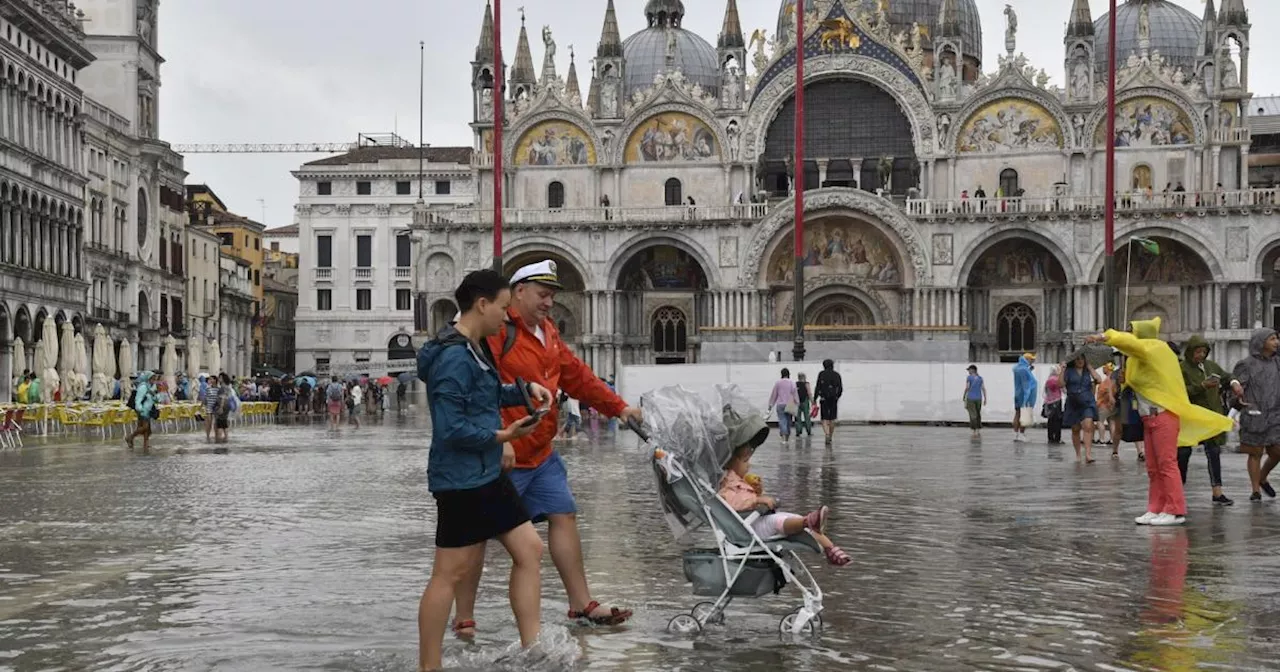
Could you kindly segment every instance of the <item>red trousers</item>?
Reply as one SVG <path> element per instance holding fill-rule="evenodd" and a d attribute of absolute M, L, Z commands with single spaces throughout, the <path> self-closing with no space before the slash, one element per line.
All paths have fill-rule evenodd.
<path fill-rule="evenodd" d="M 1178 516 L 1185 516 L 1186 510 L 1185 497 L 1177 459 L 1177 439 L 1180 428 L 1179 418 L 1171 412 L 1166 411 L 1142 418 L 1145 431 L 1146 462 L 1149 478 L 1148 512 L 1168 513 Z"/>

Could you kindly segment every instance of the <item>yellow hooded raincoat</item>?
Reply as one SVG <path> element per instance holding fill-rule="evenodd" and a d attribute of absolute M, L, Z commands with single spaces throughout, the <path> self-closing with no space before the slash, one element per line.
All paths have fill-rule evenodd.
<path fill-rule="evenodd" d="M 1178 442 L 1179 447 L 1194 446 L 1218 435 L 1232 430 L 1233 424 L 1229 418 L 1190 403 L 1177 356 L 1165 341 L 1159 339 L 1161 321 L 1159 317 L 1149 320 L 1132 322 L 1132 333 L 1109 330 L 1105 333 L 1107 344 L 1119 350 L 1128 358 L 1125 370 L 1125 383 L 1151 402 L 1178 416 L 1180 423 Z"/>

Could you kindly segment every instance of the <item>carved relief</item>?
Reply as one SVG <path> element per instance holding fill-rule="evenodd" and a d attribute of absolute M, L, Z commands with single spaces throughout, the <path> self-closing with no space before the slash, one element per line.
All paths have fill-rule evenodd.
<path fill-rule="evenodd" d="M 934 234 L 932 238 L 932 254 L 933 264 L 936 266 L 952 265 L 954 263 L 953 246 L 953 234 Z"/>
<path fill-rule="evenodd" d="M 445 293 L 452 291 L 456 283 L 456 276 L 454 263 L 451 257 L 443 253 L 434 253 L 429 256 L 425 263 L 426 273 L 425 277 L 427 285 L 426 291 Z"/>
<path fill-rule="evenodd" d="M 1230 261 L 1247 261 L 1249 257 L 1249 230 L 1245 227 L 1232 227 L 1226 229 L 1226 252 Z"/>
<path fill-rule="evenodd" d="M 1084 222 L 1075 223 L 1073 235 L 1076 253 L 1081 255 L 1088 254 L 1092 251 L 1094 244 L 1092 240 L 1093 234 L 1093 227 L 1090 223 Z"/>
<path fill-rule="evenodd" d="M 737 236 L 722 236 L 719 241 L 719 263 L 721 267 L 735 267 L 738 263 L 738 255 L 739 249 Z"/>
<path fill-rule="evenodd" d="M 479 242 L 473 241 L 468 241 L 463 243 L 463 261 L 464 267 L 468 270 L 472 270 L 477 269 L 480 265 L 480 257 Z"/>

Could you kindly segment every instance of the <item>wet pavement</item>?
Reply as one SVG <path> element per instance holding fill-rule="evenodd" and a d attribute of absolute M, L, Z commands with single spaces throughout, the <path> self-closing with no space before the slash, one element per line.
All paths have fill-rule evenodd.
<path fill-rule="evenodd" d="M 1234 508 L 1213 508 L 1202 454 L 1192 460 L 1188 526 L 1178 529 L 1137 528 L 1131 521 L 1145 506 L 1145 471 L 1130 446 L 1116 462 L 1104 446 L 1095 465 L 1076 464 L 1071 448 L 1010 442 L 1008 430 L 987 430 L 981 443 L 972 443 L 965 428 L 847 427 L 830 451 L 819 441 L 783 447 L 775 438 L 758 452 L 753 467 L 784 508 L 802 512 L 823 501 L 833 508 L 829 534 L 854 557 L 846 569 L 830 568 L 814 556 L 808 563 L 826 593 L 823 636 L 814 641 L 782 641 L 777 620 L 800 604 L 797 592 L 732 603 L 726 623 L 693 637 L 666 634 L 667 620 L 697 603 L 682 575 L 680 553 L 660 515 L 646 453 L 630 435 L 562 445 L 578 497 L 589 577 L 600 600 L 637 609 L 635 621 L 618 629 L 564 629 L 565 597 L 549 558 L 544 567 L 544 621 L 563 646 L 582 651 L 577 668 L 596 670 L 1062 670 L 1275 669 L 1280 666 L 1280 503 L 1250 504 L 1242 455 L 1223 456 L 1227 493 L 1238 500 Z M 412 670 L 416 659 L 416 602 L 429 573 L 434 506 L 424 487 L 427 430 L 420 419 L 390 417 L 383 423 L 331 435 L 322 424 L 234 429 L 229 453 L 216 455 L 200 435 L 158 436 L 151 455 L 130 454 L 119 444 L 57 445 L 0 453 L 0 670 Z M 446 658 L 474 669 L 504 669 L 492 661 L 516 636 L 504 593 L 508 564 L 500 548 L 491 548 L 478 613 L 481 634 L 474 649 L 450 639 Z"/>

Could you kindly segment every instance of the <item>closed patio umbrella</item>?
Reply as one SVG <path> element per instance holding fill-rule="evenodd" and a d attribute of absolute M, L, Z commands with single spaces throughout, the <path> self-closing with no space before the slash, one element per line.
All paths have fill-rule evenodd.
<path fill-rule="evenodd" d="M 43 323 L 41 343 L 44 347 L 43 354 L 38 358 L 40 362 L 38 368 L 41 380 L 40 391 L 41 403 L 51 403 L 55 392 L 58 388 L 60 381 L 58 369 L 59 351 L 57 325 L 53 319 L 47 318 Z"/>
<path fill-rule="evenodd" d="M 13 370 L 16 377 L 21 375 L 22 371 L 26 369 L 26 347 L 24 341 L 19 337 L 13 338 Z"/>
<path fill-rule="evenodd" d="M 187 368 L 186 370 L 189 380 L 194 381 L 200 372 L 201 359 L 203 355 L 200 339 L 193 334 L 187 337 Z"/>
<path fill-rule="evenodd" d="M 89 365 L 86 342 L 83 333 L 75 333 L 74 340 L 73 377 L 71 387 L 73 394 L 72 400 L 79 400 L 83 398 L 88 389 L 89 377 L 88 379 Z"/>
<path fill-rule="evenodd" d="M 75 337 L 74 328 L 70 322 L 62 322 L 57 361 L 57 370 L 60 380 L 61 399 L 65 402 L 74 399 L 73 380 L 76 356 Z"/>
<path fill-rule="evenodd" d="M 112 379 L 115 373 L 116 367 L 111 339 L 107 336 L 105 328 L 100 324 L 95 327 L 93 344 L 92 365 L 93 372 L 92 381 L 92 401 L 103 401 L 110 398 L 112 390 Z"/>
<path fill-rule="evenodd" d="M 132 384 L 130 379 L 134 373 L 134 369 L 133 344 L 127 339 L 123 339 L 120 344 L 119 359 L 119 366 L 121 390 L 121 399 L 128 403 L 132 390 Z"/>
<path fill-rule="evenodd" d="M 210 340 L 208 344 L 207 356 L 208 360 L 207 366 L 207 370 L 211 375 L 218 376 L 222 371 L 222 359 L 220 346 L 217 340 Z"/>
<path fill-rule="evenodd" d="M 176 350 L 176 341 L 172 335 L 165 337 L 165 343 L 162 364 L 162 377 L 171 393 L 176 387 L 176 374 L 178 366 L 178 358 Z"/>

